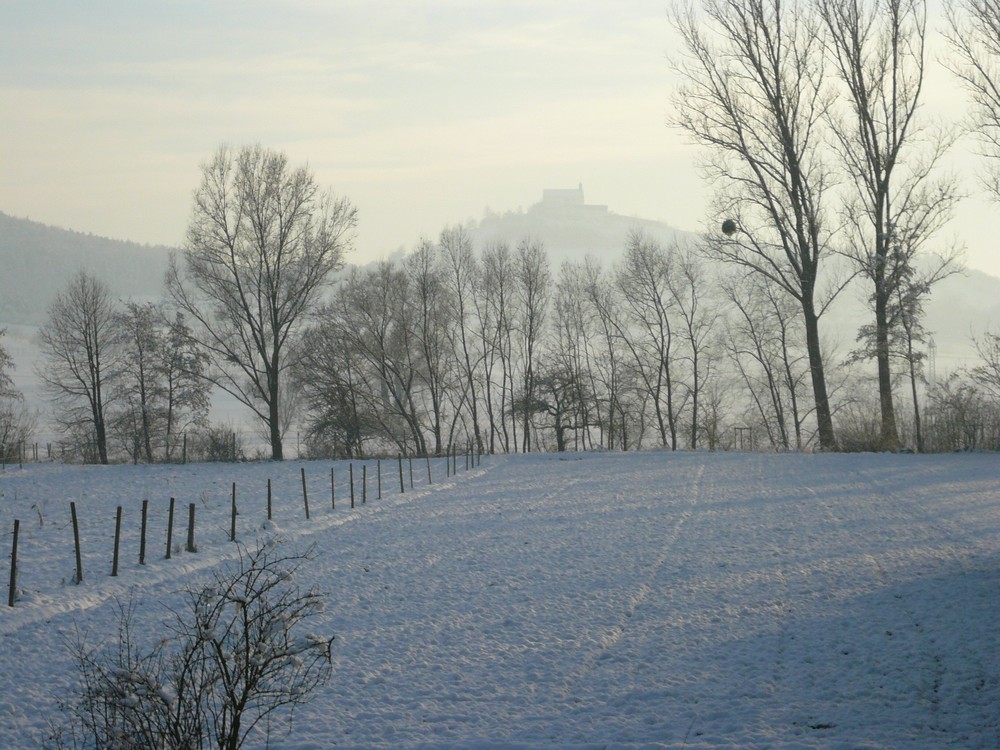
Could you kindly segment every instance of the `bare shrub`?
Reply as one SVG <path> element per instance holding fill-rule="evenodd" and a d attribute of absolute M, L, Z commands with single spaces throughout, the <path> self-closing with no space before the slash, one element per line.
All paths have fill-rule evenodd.
<path fill-rule="evenodd" d="M 134 621 L 135 601 L 119 604 L 117 640 L 91 649 L 80 636 L 74 648 L 81 684 L 75 696 L 64 705 L 69 720 L 52 735 L 50 748 L 79 750 L 190 750 L 206 748 L 238 750 L 254 732 L 270 735 L 272 714 L 306 703 L 310 694 L 328 681 L 331 671 L 331 639 L 306 632 L 304 625 L 323 611 L 324 599 L 320 592 L 299 587 L 294 576 L 309 556 L 280 556 L 273 545 L 261 545 L 252 550 L 241 549 L 238 568 L 216 573 L 210 585 L 186 592 L 184 609 L 173 613 L 168 635 L 143 652 Z"/>

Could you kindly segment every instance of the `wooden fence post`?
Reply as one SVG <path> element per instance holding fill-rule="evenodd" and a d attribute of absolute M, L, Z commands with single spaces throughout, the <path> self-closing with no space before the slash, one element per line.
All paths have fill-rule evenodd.
<path fill-rule="evenodd" d="M 186 433 L 187 432 L 183 433 L 182 450 L 182 464 L 186 465 L 187 453 L 187 437 Z"/>
<path fill-rule="evenodd" d="M 331 491 L 331 509 L 335 511 L 335 478 L 334 469 L 332 466 L 330 471 Z"/>
<path fill-rule="evenodd" d="M 301 478 L 306 521 L 310 519 L 310 515 L 307 492 L 305 469 L 303 466 L 301 469 Z"/>
<path fill-rule="evenodd" d="M 381 462 L 380 457 L 377 461 L 377 497 L 380 501 L 382 498 L 382 485 Z"/>
<path fill-rule="evenodd" d="M 235 541 L 236 537 L 236 519 L 238 511 L 237 512 L 236 493 L 236 482 L 232 482 L 231 509 L 230 541 Z"/>
<path fill-rule="evenodd" d="M 76 562 L 76 584 L 82 583 L 83 579 L 82 558 L 80 545 L 79 528 L 75 502 L 71 502 L 71 513 L 74 539 Z"/>
<path fill-rule="evenodd" d="M 432 485 L 431 466 L 429 458 L 429 455 L 425 456 L 428 480 L 428 485 Z"/>
<path fill-rule="evenodd" d="M 267 480 L 267 517 L 269 521 L 272 520 L 272 489 L 271 480 L 269 477 Z"/>
<path fill-rule="evenodd" d="M 353 463 L 349 463 L 349 468 L 350 497 L 350 506 L 353 510 L 355 507 L 355 497 L 354 484 L 353 467 Z"/>
<path fill-rule="evenodd" d="M 195 545 L 195 527 L 196 503 L 189 503 L 189 510 L 188 531 L 187 540 L 187 551 L 193 553 L 198 551 Z"/>
<path fill-rule="evenodd" d="M 148 508 L 149 500 L 144 498 L 142 505 L 141 514 L 140 552 L 139 550 L 139 564 L 144 566 L 145 562 L 146 542 L 147 528 Z"/>
<path fill-rule="evenodd" d="M 363 464 L 362 469 L 362 504 L 366 504 L 367 484 L 367 464 Z"/>
<path fill-rule="evenodd" d="M 16 594 L 17 549 L 18 551 L 19 525 L 19 520 L 15 519 L 14 521 L 11 563 L 9 589 L 8 606 L 12 608 L 15 604 Z"/>
<path fill-rule="evenodd" d="M 114 540 L 114 549 L 111 577 L 117 577 L 118 573 L 119 554 L 120 546 L 121 521 L 122 517 L 122 506 L 117 506 L 116 517 L 115 535 Z"/>
<path fill-rule="evenodd" d="M 398 464 L 399 474 L 400 492 L 401 494 L 405 492 L 403 471 L 402 464 L 402 458 L 401 454 L 398 454 Z"/>
<path fill-rule="evenodd" d="M 175 498 L 171 497 L 169 500 L 168 521 L 167 528 L 166 553 L 165 558 L 169 560 L 172 555 L 172 533 L 174 522 Z"/>

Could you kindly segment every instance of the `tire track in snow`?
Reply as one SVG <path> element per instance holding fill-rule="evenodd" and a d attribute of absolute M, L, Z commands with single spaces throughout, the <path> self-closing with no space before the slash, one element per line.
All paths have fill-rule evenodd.
<path fill-rule="evenodd" d="M 625 607 L 616 623 L 606 627 L 597 639 L 598 646 L 582 657 L 578 666 L 568 678 L 565 686 L 558 697 L 563 701 L 572 702 L 582 685 L 608 655 L 625 637 L 636 613 L 654 590 L 654 583 L 660 576 L 668 560 L 672 558 L 675 547 L 701 498 L 701 487 L 705 472 L 705 464 L 701 462 L 683 492 L 687 499 L 685 505 L 668 526 L 659 553 L 634 591 L 626 598 Z M 671 512 L 676 511 L 676 507 L 670 507 Z"/>

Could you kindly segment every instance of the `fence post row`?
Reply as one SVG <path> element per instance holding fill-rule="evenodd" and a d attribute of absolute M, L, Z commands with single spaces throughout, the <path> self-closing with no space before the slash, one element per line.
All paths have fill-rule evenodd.
<path fill-rule="evenodd" d="M 76 503 L 71 500 L 70 505 L 73 531 L 76 565 L 75 583 L 80 584 L 84 581 L 79 524 Z M 14 525 L 9 586 L 8 606 L 13 607 L 16 597 L 17 555 L 20 522 L 15 518 Z M 116 511 L 114 547 L 111 576 L 118 576 L 123 507 L 118 505 Z M 145 498 L 142 502 L 139 556 L 139 564 L 145 566 L 149 500 Z M 172 555 L 174 518 L 176 502 L 175 497 L 170 497 L 167 522 L 165 559 L 171 559 Z M 196 553 L 195 536 L 196 503 L 189 503 L 186 551 Z M 235 541 L 238 510 L 236 495 L 236 482 L 232 482 L 230 540 Z M 446 463 L 449 475 L 453 472 L 457 473 L 457 446 L 449 446 Z M 306 520 L 310 518 L 305 467 L 300 469 Z M 474 453 L 474 448 L 470 446 L 466 458 L 466 469 L 476 465 L 481 459 L 481 453 Z M 267 478 L 267 519 L 272 520 L 272 480 Z M 355 508 L 355 491 L 353 471 L 353 463 L 349 463 L 349 473 L 351 508 Z M 367 464 L 362 464 L 362 503 L 367 503 Z M 401 494 L 406 493 L 401 452 L 397 457 Z M 382 499 L 382 482 L 381 459 L 377 459 L 377 478 L 378 498 Z M 335 470 L 331 467 L 330 473 L 331 489 L 331 507 L 335 510 Z M 429 454 L 425 458 L 429 485 L 432 484 L 432 472 Z M 408 457 L 411 489 L 414 485 L 412 457 Z"/>

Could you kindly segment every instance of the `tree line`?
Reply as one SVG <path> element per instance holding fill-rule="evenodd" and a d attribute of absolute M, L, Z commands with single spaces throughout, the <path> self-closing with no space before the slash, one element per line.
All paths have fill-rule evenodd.
<path fill-rule="evenodd" d="M 923 305 L 936 282 L 958 269 L 954 247 L 937 239 L 961 195 L 941 161 L 961 132 L 922 116 L 927 71 L 928 8 L 924 0 L 699 0 L 672 6 L 671 17 L 680 42 L 670 61 L 680 82 L 673 95 L 673 123 L 701 147 L 701 167 L 713 187 L 711 211 L 721 226 L 690 245 L 665 247 L 638 233 L 627 237 L 621 260 L 609 269 L 590 259 L 551 270 L 543 245 L 529 237 L 476 249 L 463 228 L 447 228 L 436 241 L 424 240 L 401 262 L 352 270 L 333 283 L 352 241 L 357 212 L 348 201 L 320 188 L 307 168 L 291 168 L 284 155 L 258 146 L 220 149 L 203 167 L 184 250 L 173 258 L 166 280 L 166 304 L 155 326 L 162 343 L 152 348 L 172 363 L 145 370 L 139 306 L 113 311 L 93 300 L 95 282 L 83 274 L 54 305 L 42 336 L 47 362 L 44 372 L 64 430 L 92 432 L 99 461 L 106 461 L 109 426 L 101 415 L 112 401 L 114 429 L 152 461 L 152 433 L 175 434 L 175 419 L 203 420 L 208 385 L 230 392 L 257 418 L 274 459 L 283 458 L 283 439 L 294 423 L 304 428 L 310 452 L 358 455 L 383 450 L 430 455 L 467 440 L 490 452 L 602 447 L 720 448 L 742 440 L 779 449 L 933 448 L 928 431 L 946 424 L 942 405 L 969 399 L 969 387 L 988 401 L 995 386 L 995 336 L 977 342 L 985 364 L 925 395 Z M 1000 9 L 992 2 L 965 0 L 948 6 L 946 35 L 954 52 L 948 64 L 972 95 L 970 130 L 981 138 L 987 165 L 998 163 Z M 822 318 L 841 291 L 859 281 L 866 286 L 870 317 L 847 356 L 831 352 L 822 334 Z M 116 335 L 103 354 L 97 331 L 105 319 Z M 176 366 L 178 404 L 160 384 Z M 985 186 L 998 196 L 996 173 L 986 169 Z M 157 384 L 148 403 L 147 372 Z M 873 383 L 861 374 L 874 362 Z M 64 337 L 75 329 L 74 351 Z"/>

